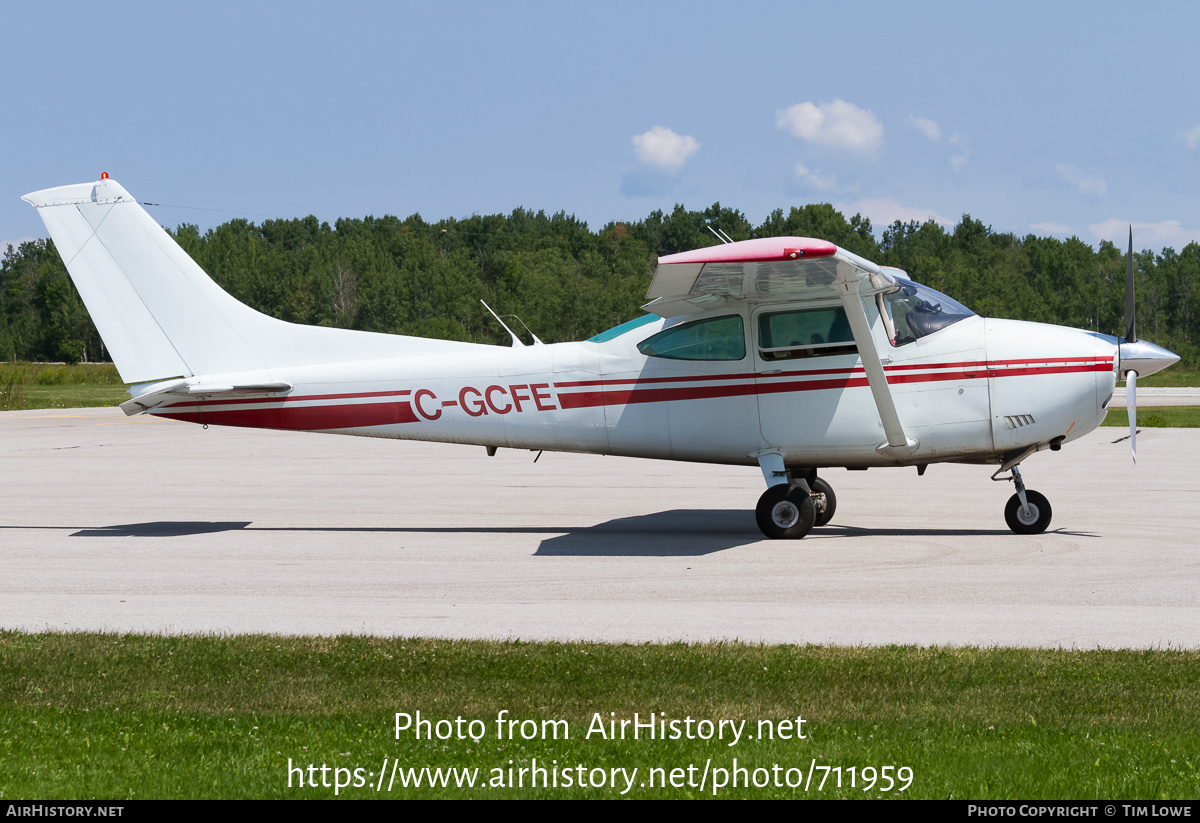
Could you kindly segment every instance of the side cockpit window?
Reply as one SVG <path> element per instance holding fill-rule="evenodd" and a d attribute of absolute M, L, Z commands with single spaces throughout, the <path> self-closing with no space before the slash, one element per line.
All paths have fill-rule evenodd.
<path fill-rule="evenodd" d="M 665 330 L 649 338 L 638 345 L 639 351 L 648 356 L 671 359 L 720 361 L 740 360 L 745 357 L 744 325 L 740 315 L 732 315 L 689 322 Z"/>
<path fill-rule="evenodd" d="M 759 314 L 758 323 L 760 356 L 763 360 L 770 361 L 858 353 L 843 306 L 821 308 Z"/>

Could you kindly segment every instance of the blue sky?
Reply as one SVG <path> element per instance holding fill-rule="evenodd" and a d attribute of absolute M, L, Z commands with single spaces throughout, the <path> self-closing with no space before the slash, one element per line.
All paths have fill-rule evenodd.
<path fill-rule="evenodd" d="M 422 215 L 428 219 L 510 211 L 517 207 L 571 212 L 597 229 L 610 220 L 638 220 L 655 208 L 733 206 L 757 224 L 773 209 L 823 201 L 870 217 L 878 230 L 896 218 L 956 222 L 964 212 L 1001 231 L 1120 240 L 1132 222 L 1138 248 L 1180 247 L 1200 237 L 1200 97 L 1195 51 L 1200 12 L 1195 4 L 1021 3 L 345 3 L 21 3 L 0 1 L 0 88 L 5 106 L 0 137 L 0 243 L 45 235 L 41 222 L 20 195 L 41 188 L 96 179 L 105 170 L 141 200 L 172 205 L 150 210 L 162 224 L 196 223 L 203 229 L 236 217 Z"/>

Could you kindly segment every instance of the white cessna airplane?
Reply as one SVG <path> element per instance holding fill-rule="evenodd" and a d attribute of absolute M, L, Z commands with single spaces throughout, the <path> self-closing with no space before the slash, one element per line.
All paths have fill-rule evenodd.
<path fill-rule="evenodd" d="M 524 346 L 514 334 L 512 348 L 289 324 L 254 311 L 222 291 L 121 186 L 105 175 L 97 182 L 46 189 L 23 197 L 38 209 L 124 381 L 133 385 L 122 409 L 197 423 L 324 432 L 525 449 L 587 452 L 674 460 L 760 466 L 768 487 L 756 507 L 758 526 L 770 538 L 799 538 L 833 518 L 836 496 L 817 471 L 827 467 L 864 468 L 952 462 L 996 465 L 993 477 L 1016 483 L 1004 517 L 1015 533 L 1041 533 L 1051 521 L 1050 503 L 1023 483 L 1018 464 L 1041 449 L 1056 450 L 1101 424 L 1118 378 L 1127 377 L 1134 434 L 1136 378 L 1165 368 L 1179 359 L 1159 346 L 1135 340 L 1132 319 L 1132 255 L 1127 293 L 1127 336 L 1123 339 L 1063 327 L 979 317 L 952 299 L 820 239 L 783 237 L 749 240 L 662 257 L 650 286 L 646 315 L 582 342 Z"/>

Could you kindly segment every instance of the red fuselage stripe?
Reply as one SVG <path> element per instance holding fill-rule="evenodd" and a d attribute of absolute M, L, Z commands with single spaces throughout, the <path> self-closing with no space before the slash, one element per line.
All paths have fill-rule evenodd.
<path fill-rule="evenodd" d="M 627 405 L 639 403 L 781 393 L 836 389 L 870 385 L 860 371 L 853 375 L 843 373 L 842 377 L 812 380 L 786 380 L 718 386 L 698 386 L 678 388 L 623 388 L 598 391 L 559 393 L 559 402 L 563 409 L 590 407 L 600 405 Z M 1006 369 L 972 372 L 941 372 L 930 374 L 888 374 L 888 384 L 935 382 L 981 378 L 1029 375 L 1080 373 L 1111 370 L 1110 365 L 1089 363 L 1071 366 L 1050 366 Z M 767 375 L 773 378 L 782 375 Z"/>
<path fill-rule="evenodd" d="M 310 431 L 377 426 L 417 422 L 417 417 L 408 401 L 401 402 L 243 409 L 215 409 L 210 411 L 154 413 L 159 416 L 195 423 L 259 428 Z"/>
<path fill-rule="evenodd" d="M 553 385 L 558 389 L 617 386 L 634 386 L 686 382 L 704 382 L 730 380 L 764 379 L 826 375 L 848 375 L 864 373 L 862 367 L 846 367 L 842 368 L 794 370 L 789 371 L 682 376 L 603 379 L 558 382 Z M 1106 370 L 1112 367 L 1113 357 L 1087 357 L 1019 359 L 988 361 L 971 361 L 925 364 L 901 364 L 885 366 L 885 372 L 956 370 L 952 378 L 986 376 L 978 373 L 997 366 L 1021 366 L 1054 367 L 1047 364 L 1086 363 L 1096 365 L 1096 370 Z M 893 380 L 889 378 L 889 382 L 911 382 L 911 380 Z"/>

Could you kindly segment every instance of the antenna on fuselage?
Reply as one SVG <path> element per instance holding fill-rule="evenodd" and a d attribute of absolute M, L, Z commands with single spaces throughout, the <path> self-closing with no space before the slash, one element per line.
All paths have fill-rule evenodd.
<path fill-rule="evenodd" d="M 724 244 L 730 244 L 734 242 L 723 230 L 715 229 L 710 225 L 705 227 Z"/>
<path fill-rule="evenodd" d="M 480 301 L 500 324 L 510 335 L 513 341 L 513 345 L 524 347 L 525 345 L 519 338 L 503 321 L 500 316 L 495 313 L 486 302 L 481 299 Z M 519 316 L 513 315 L 505 315 L 518 320 L 532 337 L 535 345 L 543 345 L 543 343 L 529 328 Z"/>
<path fill-rule="evenodd" d="M 486 302 L 481 299 L 480 301 L 491 314 L 510 335 L 512 339 L 514 347 L 524 347 L 524 344 L 517 336 L 490 307 Z"/>
<path fill-rule="evenodd" d="M 531 336 L 534 341 L 534 345 L 544 345 L 544 344 L 520 317 L 514 314 L 515 315 L 508 315 L 522 324 L 522 325 Z"/>

